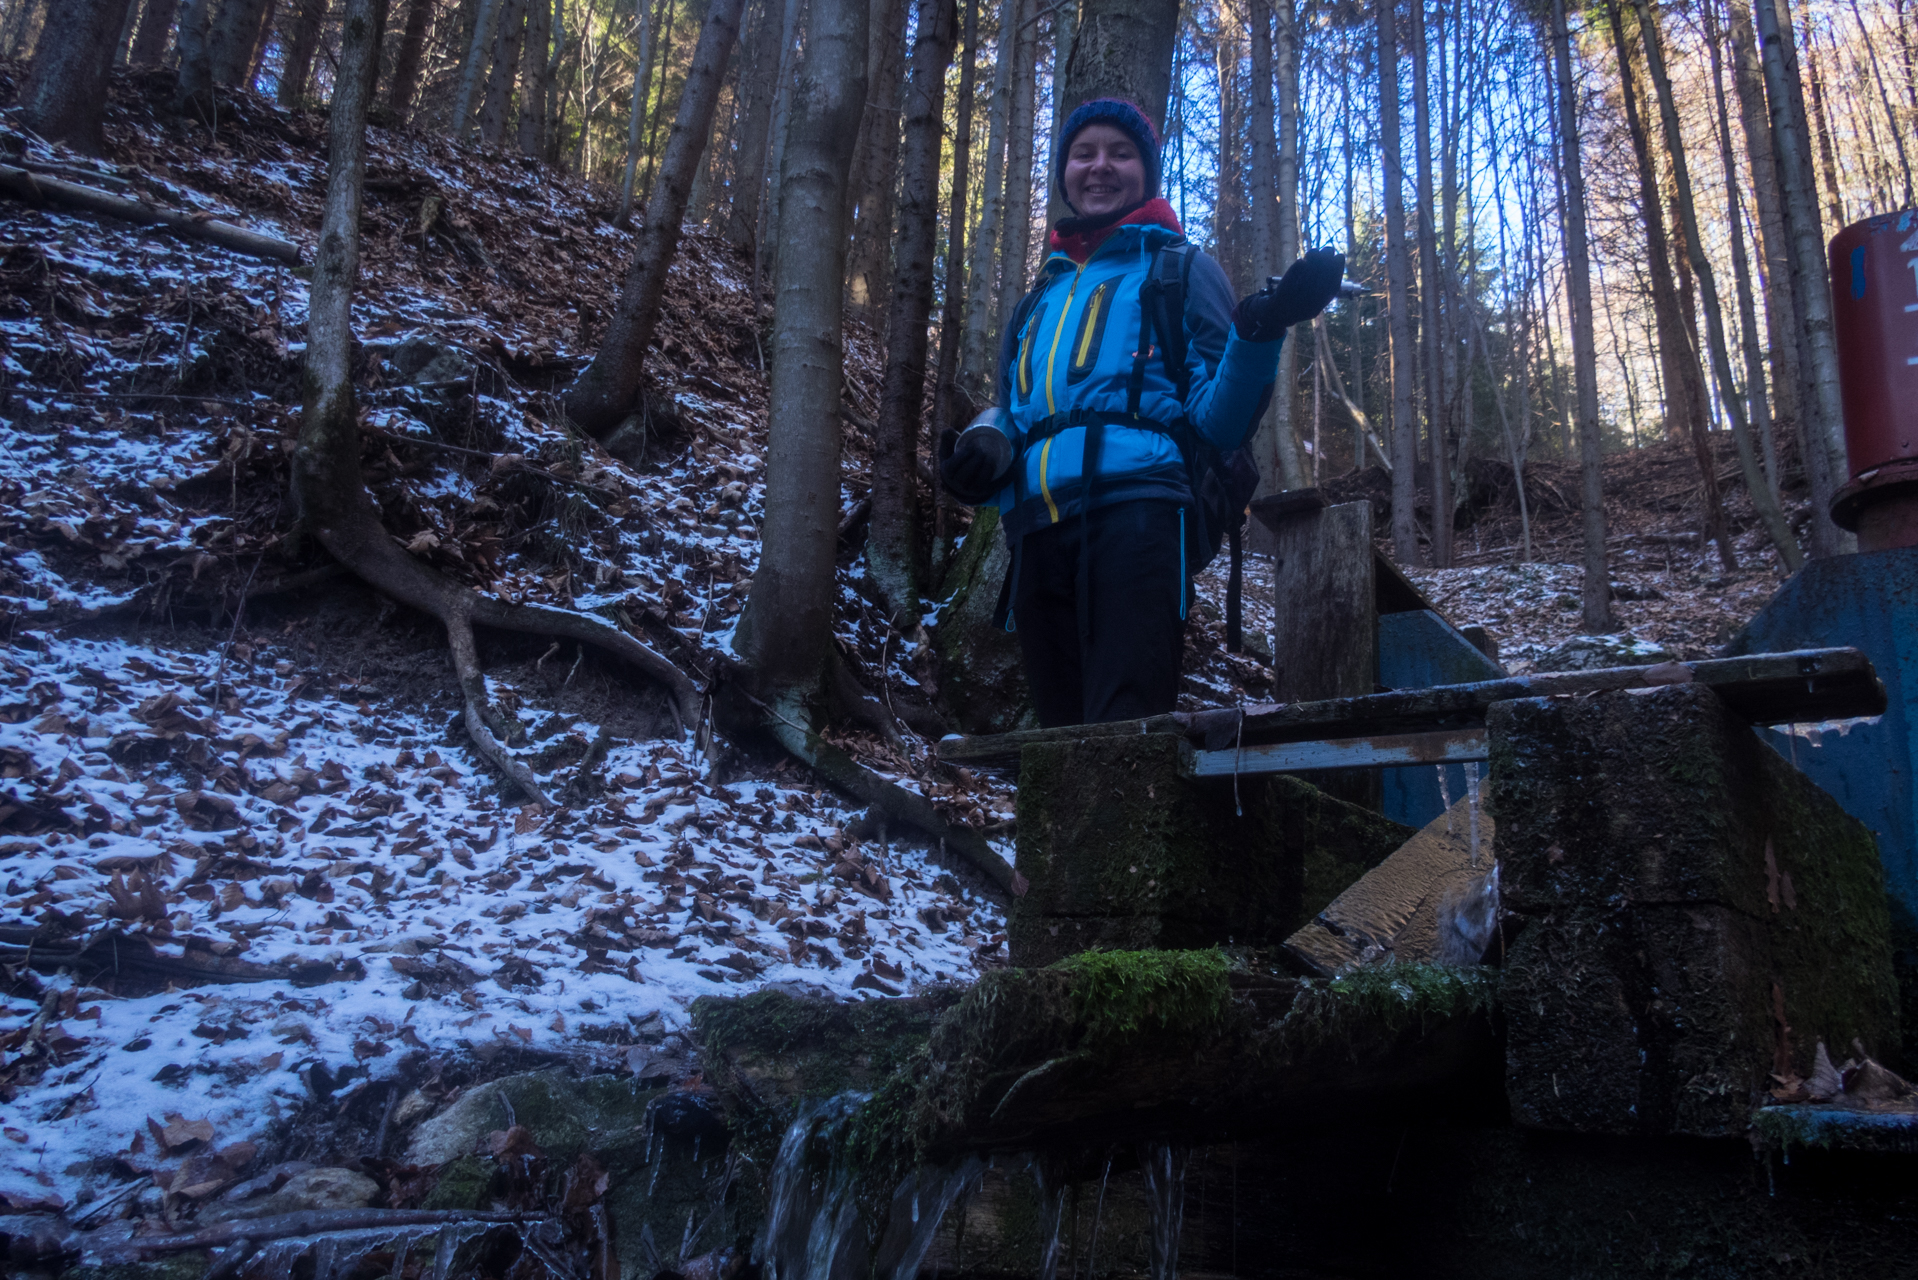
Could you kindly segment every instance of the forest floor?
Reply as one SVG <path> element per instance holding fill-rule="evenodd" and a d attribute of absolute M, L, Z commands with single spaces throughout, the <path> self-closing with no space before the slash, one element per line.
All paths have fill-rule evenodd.
<path fill-rule="evenodd" d="M 1003 910 L 975 878 L 896 838 L 797 768 L 675 738 L 666 700 L 575 645 L 483 637 L 492 695 L 524 728 L 515 745 L 562 807 L 527 807 L 468 747 L 443 635 L 339 576 L 292 528 L 284 474 L 298 424 L 305 284 L 297 272 L 173 235 L 8 199 L 0 209 L 0 879 L 0 1202 L 17 1209 L 175 1214 L 261 1186 L 260 1168 L 358 1158 L 312 1116 L 377 1106 L 385 1079 L 424 1081 L 427 1102 L 527 1061 L 626 1071 L 685 1024 L 691 999 L 782 982 L 850 997 L 965 983 L 1004 958 Z M 703 678 L 729 642 L 757 557 L 765 453 L 764 302 L 749 289 L 750 262 L 719 237 L 694 229 L 675 264 L 647 395 L 648 445 L 626 462 L 557 426 L 552 397 L 595 347 L 633 248 L 607 194 L 521 158 L 375 127 L 367 187 L 364 281 L 356 305 L 368 479 L 391 533 L 446 574 L 502 596 L 601 612 Z M 165 84 L 118 81 L 102 163 L 48 149 L 0 116 L 0 141 L 16 159 L 313 246 L 324 184 L 324 118 L 223 97 L 215 130 L 159 115 Z M 1726 573 L 1696 539 L 1696 474 L 1684 449 L 1664 445 L 1609 459 L 1619 620 L 1640 639 L 1695 658 L 1723 643 L 1780 580 L 1735 494 L 1744 570 Z M 1412 575 L 1456 623 L 1484 623 L 1516 670 L 1577 630 L 1575 474 L 1542 462 L 1532 467 L 1534 558 L 1518 556 L 1510 473 L 1488 465 L 1461 535 L 1467 567 Z M 846 734 L 848 750 L 1012 853 L 1010 784 L 935 763 L 927 740 Z M 843 555 L 838 644 L 871 689 L 924 692 L 938 680 L 930 650 L 865 604 L 857 556 Z M 1263 698 L 1267 669 L 1223 648 L 1222 565 L 1204 576 L 1185 669 L 1190 707 Z M 845 509 L 859 501 L 881 373 L 874 335 L 850 324 Z M 1270 629 L 1269 576 L 1252 566 L 1247 628 Z M 18 68 L 0 65 L 0 104 L 10 103 Z"/>

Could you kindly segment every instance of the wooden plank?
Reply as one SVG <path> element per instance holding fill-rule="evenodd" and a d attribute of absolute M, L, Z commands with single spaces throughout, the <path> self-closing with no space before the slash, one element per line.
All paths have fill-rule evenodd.
<path fill-rule="evenodd" d="M 1195 752 L 1194 776 L 1207 777 L 1465 762 L 1488 759 L 1487 736 L 1483 726 L 1423 733 L 1285 743 L 1252 744 L 1241 748 Z"/>
<path fill-rule="evenodd" d="M 943 740 L 937 745 L 940 758 L 954 762 L 1012 761 L 1026 744 L 1122 734 L 1177 732 L 1206 742 L 1214 750 L 1234 741 L 1248 744 L 1372 736 L 1470 726 L 1482 722 L 1485 709 L 1495 702 L 1531 697 L 1577 695 L 1695 681 L 1711 685 L 1733 711 L 1756 724 L 1806 722 L 1883 714 L 1888 700 L 1868 658 L 1856 649 L 1836 648 L 1642 666 L 1556 673 L 1336 699 L 1247 707 L 1240 726 L 1230 708 L 1122 722 Z"/>
<path fill-rule="evenodd" d="M 1276 697 L 1291 702 L 1369 695 L 1376 686 L 1376 611 L 1370 503 L 1351 503 L 1319 510 L 1298 511 L 1274 524 L 1274 592 L 1276 627 L 1273 668 Z"/>

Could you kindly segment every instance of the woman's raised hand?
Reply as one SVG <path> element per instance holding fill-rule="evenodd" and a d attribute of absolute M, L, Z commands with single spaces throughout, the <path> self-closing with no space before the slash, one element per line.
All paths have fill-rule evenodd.
<path fill-rule="evenodd" d="M 1311 251 L 1290 266 L 1283 277 L 1241 300 L 1235 312 L 1235 326 L 1242 337 L 1249 341 L 1268 342 L 1278 339 L 1293 325 L 1316 317 L 1338 295 L 1345 266 L 1345 256 L 1329 247 Z"/>

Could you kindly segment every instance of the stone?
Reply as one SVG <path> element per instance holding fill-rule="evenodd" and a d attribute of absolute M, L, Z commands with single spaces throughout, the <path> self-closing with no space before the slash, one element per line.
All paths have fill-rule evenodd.
<path fill-rule="evenodd" d="M 1680 685 L 1570 699 L 1527 699 L 1497 704 L 1490 709 L 1491 795 L 1508 939 L 1500 992 L 1508 1029 L 1506 1079 L 1513 1117 L 1528 1127 L 1595 1133 L 1721 1137 L 1743 1133 L 1775 1070 L 1808 1073 L 1816 1040 L 1846 1046 L 1857 1036 L 1874 1052 L 1895 1047 L 1897 990 L 1891 969 L 1886 896 L 1875 843 L 1869 830 L 1773 751 L 1706 686 Z"/>
<path fill-rule="evenodd" d="M 645 464 L 648 442 L 648 433 L 644 414 L 635 413 L 622 420 L 601 441 L 602 446 L 616 459 L 636 468 Z"/>
<path fill-rule="evenodd" d="M 502 1078 L 469 1088 L 437 1114 L 421 1122 L 411 1136 L 404 1160 L 413 1165 L 443 1164 L 474 1153 L 485 1134 L 508 1127 L 502 1096 L 512 1105 L 513 1121 L 528 1128 L 544 1153 L 562 1163 L 589 1149 L 600 1149 L 623 1134 L 636 1133 L 644 1120 L 646 1105 L 659 1091 L 640 1089 L 632 1079 L 607 1075 L 574 1078 L 562 1067 Z"/>
<path fill-rule="evenodd" d="M 1601 635 L 1577 635 L 1539 656 L 1532 664 L 1533 672 L 1555 672 L 1652 665 L 1674 660 L 1674 655 L 1663 647 L 1636 638 L 1627 633 Z"/>
<path fill-rule="evenodd" d="M 1017 815 L 1019 872 L 1029 880 L 1028 893 L 1015 900 L 1007 927 L 1012 963 L 1035 967 L 1087 949 L 1186 949 L 1225 943 L 1276 945 L 1413 834 L 1412 829 L 1330 796 L 1294 776 L 1259 775 L 1205 780 L 1188 777 L 1191 750 L 1179 735 L 1157 734 L 1029 745 L 1022 753 Z"/>
<path fill-rule="evenodd" d="M 312 1168 L 294 1175 L 277 1192 L 250 1200 L 210 1205 L 200 1216 L 202 1221 L 227 1221 L 256 1219 L 312 1210 L 337 1210 L 366 1207 L 380 1192 L 380 1185 L 366 1174 L 339 1168 Z"/>

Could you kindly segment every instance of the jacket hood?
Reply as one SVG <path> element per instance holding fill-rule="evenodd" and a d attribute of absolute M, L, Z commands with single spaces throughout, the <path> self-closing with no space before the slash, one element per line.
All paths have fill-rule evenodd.
<path fill-rule="evenodd" d="M 1076 263 L 1083 264 L 1101 245 L 1121 228 L 1129 226 L 1160 227 L 1182 237 L 1183 228 L 1172 206 L 1163 198 L 1154 197 L 1121 216 L 1108 222 L 1099 219 L 1067 218 L 1056 224 L 1049 234 L 1049 246 L 1052 252 L 1064 255 Z"/>

